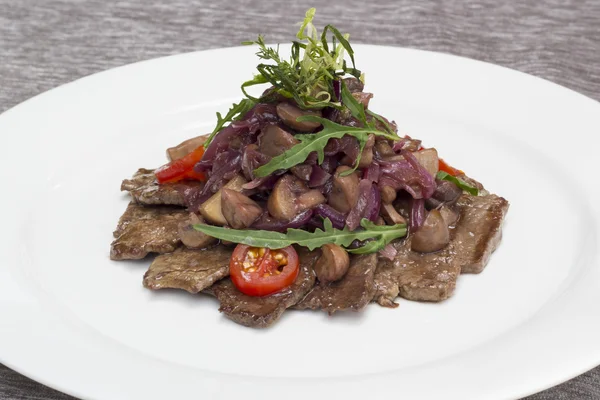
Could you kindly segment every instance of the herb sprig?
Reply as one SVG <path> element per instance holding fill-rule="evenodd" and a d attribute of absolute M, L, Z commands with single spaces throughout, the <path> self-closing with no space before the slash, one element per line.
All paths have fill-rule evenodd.
<path fill-rule="evenodd" d="M 279 47 L 274 48 L 267 46 L 261 34 L 256 41 L 245 42 L 242 44 L 259 45 L 257 56 L 265 61 L 257 66 L 258 73 L 253 79 L 246 82 L 242 85 L 242 90 L 248 98 L 258 100 L 247 93 L 246 88 L 260 84 L 269 83 L 274 87 L 274 91 L 287 98 L 293 99 L 303 109 L 320 109 L 324 107 L 341 107 L 337 101 L 332 101 L 333 81 L 346 74 L 361 78 L 361 72 L 355 67 L 354 52 L 348 40 L 349 35 L 340 33 L 338 29 L 331 25 L 327 25 L 320 36 L 312 22 L 315 15 L 316 9 L 312 8 L 306 12 L 304 20 L 296 36 L 298 40 L 293 42 L 289 60 L 283 59 L 279 52 Z M 352 67 L 348 66 L 344 57 L 347 52 L 352 62 Z M 333 37 L 333 42 L 330 49 L 327 37 L 330 31 Z"/>
<path fill-rule="evenodd" d="M 242 99 L 238 104 L 234 103 L 224 118 L 219 111 L 216 113 L 217 119 L 217 124 L 207 139 L 204 145 L 206 149 L 210 144 L 219 131 L 223 128 L 226 123 L 238 120 L 244 116 L 250 109 L 256 105 L 256 101 L 249 99 Z"/>
<path fill-rule="evenodd" d="M 288 229 L 287 233 L 259 230 L 238 230 L 202 224 L 194 225 L 194 229 L 215 238 L 241 244 L 258 247 L 266 247 L 272 249 L 280 249 L 294 244 L 306 247 L 312 250 L 328 243 L 333 243 L 347 248 L 354 240 L 364 241 L 369 240 L 364 246 L 347 250 L 355 254 L 365 254 L 377 252 L 395 239 L 403 237 L 407 234 L 406 224 L 399 224 L 391 226 L 379 226 L 365 219 L 360 222 L 363 229 L 351 231 L 346 227 L 342 230 L 335 229 L 329 219 L 324 219 L 324 230 L 318 229 L 314 232 L 310 232 L 300 229 Z"/>

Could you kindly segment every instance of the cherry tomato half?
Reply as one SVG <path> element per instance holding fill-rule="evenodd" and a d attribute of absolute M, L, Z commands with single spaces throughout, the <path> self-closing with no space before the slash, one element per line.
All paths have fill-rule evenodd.
<path fill-rule="evenodd" d="M 155 175 L 159 183 L 163 183 L 176 182 L 184 179 L 188 179 L 204 181 L 205 179 L 204 174 L 194 171 L 194 166 L 201 160 L 205 150 L 203 146 L 199 146 L 199 147 L 182 158 L 173 161 L 159 168 L 155 171 Z"/>
<path fill-rule="evenodd" d="M 265 296 L 279 291 L 291 285 L 297 278 L 299 271 L 299 261 L 297 253 L 292 246 L 276 250 L 271 250 L 267 248 L 260 248 L 239 244 L 234 250 L 230 262 L 230 277 L 233 283 L 240 292 L 250 296 Z"/>
<path fill-rule="evenodd" d="M 448 173 L 449 175 L 456 176 L 462 175 L 465 173 L 449 165 L 441 158 L 439 160 L 439 170 Z"/>

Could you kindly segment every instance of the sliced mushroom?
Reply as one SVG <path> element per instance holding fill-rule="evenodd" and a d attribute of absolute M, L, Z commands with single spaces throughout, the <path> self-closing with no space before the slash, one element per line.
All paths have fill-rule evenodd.
<path fill-rule="evenodd" d="M 356 92 L 352 93 L 352 95 L 357 101 L 363 105 L 365 109 L 367 109 L 369 105 L 370 100 L 373 96 L 373 94 L 364 92 L 360 91 L 362 92 Z"/>
<path fill-rule="evenodd" d="M 431 149 L 426 149 L 412 153 L 420 164 L 434 177 L 435 177 L 439 169 L 439 160 L 437 150 L 433 148 L 429 148 Z"/>
<path fill-rule="evenodd" d="M 395 154 L 395 153 L 390 145 L 387 140 L 376 140 L 376 141 L 374 145 L 374 151 L 376 155 L 380 158 L 384 159 L 387 157 L 396 155 Z"/>
<path fill-rule="evenodd" d="M 406 224 L 406 219 L 401 215 L 397 211 L 392 204 L 388 204 L 382 203 L 380 211 L 381 214 L 388 224 L 392 225 L 399 224 Z"/>
<path fill-rule="evenodd" d="M 380 188 L 381 201 L 385 204 L 389 204 L 393 203 L 397 196 L 397 193 L 395 189 L 390 186 L 387 186 L 387 185 Z"/>
<path fill-rule="evenodd" d="M 318 205 L 326 202 L 325 196 L 321 192 L 321 190 L 313 189 L 299 195 L 296 200 L 297 210 L 300 212 L 309 209 L 311 209 Z"/>
<path fill-rule="evenodd" d="M 462 190 L 456 185 L 452 182 L 443 180 L 436 180 L 437 185 L 436 189 L 431 197 L 425 201 L 425 205 L 430 209 L 436 208 L 443 204 L 454 204 L 458 199 L 462 193 Z"/>
<path fill-rule="evenodd" d="M 223 226 L 227 224 L 227 221 L 222 213 L 221 202 L 221 198 L 222 188 L 200 206 L 199 209 L 200 214 L 209 222 L 213 224 Z M 238 174 L 227 183 L 223 188 L 241 192 L 242 190 L 242 186 L 247 182 L 245 178 Z"/>
<path fill-rule="evenodd" d="M 286 125 L 300 132 L 310 132 L 319 127 L 321 125 L 317 122 L 305 121 L 299 122 L 296 118 L 306 115 L 322 116 L 321 111 L 317 110 L 303 110 L 292 104 L 285 102 L 283 102 L 278 104 L 276 108 L 278 115 Z"/>
<path fill-rule="evenodd" d="M 208 247 L 216 243 L 217 239 L 203 233 L 194 229 L 193 225 L 203 224 L 206 222 L 194 213 L 190 213 L 189 220 L 179 223 L 178 228 L 179 237 L 185 246 L 195 249 L 199 249 Z"/>
<path fill-rule="evenodd" d="M 332 181 L 332 188 L 328 198 L 328 203 L 335 209 L 340 212 L 345 213 L 349 212 L 357 203 L 359 194 L 359 179 L 356 173 L 353 173 L 346 176 L 342 176 L 343 172 L 353 169 L 343 165 L 337 168 Z"/>
<path fill-rule="evenodd" d="M 314 265 L 314 269 L 320 282 L 327 283 L 339 280 L 347 273 L 350 263 L 349 256 L 345 249 L 338 245 L 330 243 L 322 246 L 321 249 L 321 255 Z"/>
<path fill-rule="evenodd" d="M 249 227 L 252 223 L 258 219 L 263 212 L 262 208 L 254 201 L 241 193 L 231 189 L 223 188 L 221 191 L 221 205 L 222 213 L 229 226 L 235 229 L 243 229 Z"/>
<path fill-rule="evenodd" d="M 270 214 L 277 219 L 286 220 L 290 220 L 296 215 L 297 211 L 295 200 L 296 195 L 294 189 L 297 184 L 297 178 L 286 174 L 277 181 L 269 197 L 267 204 L 267 208 Z"/>
<path fill-rule="evenodd" d="M 167 156 L 170 161 L 178 160 L 182 158 L 193 151 L 206 142 L 208 135 L 202 135 L 197 137 L 189 139 L 183 142 L 176 146 L 167 149 Z"/>
<path fill-rule="evenodd" d="M 268 125 L 258 137 L 258 144 L 260 152 L 268 156 L 273 157 L 278 156 L 300 142 L 292 136 L 293 135 L 276 125 Z"/>
<path fill-rule="evenodd" d="M 440 250 L 447 246 L 450 240 L 448 226 L 438 209 L 430 211 L 423 225 L 412 235 L 411 249 L 418 252 L 427 253 Z"/>
<path fill-rule="evenodd" d="M 304 164 L 300 164 L 290 168 L 290 172 L 295 176 L 300 179 L 307 182 L 310 180 L 313 168 L 313 166 L 312 165 Z"/>
<path fill-rule="evenodd" d="M 351 93 L 357 92 L 361 92 L 364 88 L 364 84 L 358 79 L 354 77 L 348 77 L 350 78 L 346 78 L 343 80 L 348 89 Z"/>
<path fill-rule="evenodd" d="M 373 149 L 375 142 L 375 137 L 373 134 L 369 134 L 368 139 L 362 152 L 361 157 L 359 163 L 359 168 L 366 168 L 372 163 L 373 159 Z"/>

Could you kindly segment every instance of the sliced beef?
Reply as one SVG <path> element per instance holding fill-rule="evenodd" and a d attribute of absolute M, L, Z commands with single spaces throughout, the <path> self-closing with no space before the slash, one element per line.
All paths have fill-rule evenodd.
<path fill-rule="evenodd" d="M 197 293 L 210 286 L 215 282 L 229 275 L 229 263 L 233 249 L 218 245 L 208 249 L 200 250 L 181 248 L 174 252 L 157 256 L 144 276 L 143 285 L 150 289 L 163 289 L 167 288 L 182 289 L 192 293 Z"/>
<path fill-rule="evenodd" d="M 375 291 L 374 278 L 377 262 L 377 258 L 376 254 L 366 254 L 368 255 L 351 256 L 351 262 L 347 274 L 340 280 L 326 285 L 322 284 L 316 285 L 306 296 L 301 302 L 297 304 L 294 308 L 299 309 L 321 309 L 331 314 L 337 311 L 346 310 L 351 310 L 358 311 L 367 305 L 373 297 Z"/>
<path fill-rule="evenodd" d="M 142 259 L 149 253 L 166 253 L 173 252 L 180 243 L 178 232 L 178 224 L 186 220 L 188 213 L 183 209 L 175 207 L 163 206 L 147 207 L 131 202 L 123 215 L 120 219 L 116 230 L 114 234 L 116 238 L 111 245 L 110 257 L 114 260 L 137 259 Z"/>
<path fill-rule="evenodd" d="M 451 232 L 453 238 L 453 250 L 457 261 L 461 268 L 461 273 L 480 273 L 486 266 L 492 253 L 500 242 L 502 235 L 501 229 L 503 220 L 509 207 L 508 201 L 496 195 L 478 196 L 462 195 L 457 202 L 457 208 L 459 212 L 459 221 Z"/>
<path fill-rule="evenodd" d="M 379 261 L 375 277 L 376 292 L 374 298 L 379 304 L 389 307 L 395 307 L 394 299 L 399 295 L 409 300 L 432 301 L 440 301 L 452 296 L 459 273 L 476 273 L 481 272 L 489 260 L 490 255 L 495 249 L 501 238 L 501 225 L 508 208 L 508 203 L 504 198 L 493 195 L 479 196 L 463 195 L 457 200 L 456 209 L 459 214 L 459 219 L 450 229 L 450 244 L 439 252 L 423 254 L 411 251 L 411 237 L 395 244 L 398 253 L 393 261 L 383 259 Z"/>
<path fill-rule="evenodd" d="M 126 179 L 122 182 L 121 191 L 128 191 L 136 202 L 146 205 L 168 205 L 187 206 L 185 199 L 187 192 L 195 192 L 202 187 L 202 183 L 194 181 L 183 181 L 175 183 L 158 184 L 154 174 L 154 170 L 141 168 L 134 175 L 131 179 Z"/>
<path fill-rule="evenodd" d="M 375 291 L 374 300 L 384 307 L 396 307 L 394 300 L 398 295 L 409 300 L 430 301 L 441 301 L 451 296 L 455 288 L 456 281 L 460 273 L 460 266 L 455 261 L 452 252 L 449 247 L 439 252 L 423 254 L 411 250 L 410 238 L 394 244 L 398 252 L 393 261 L 381 258 L 379 262 L 375 276 Z"/>
<path fill-rule="evenodd" d="M 318 252 L 309 252 L 301 249 L 297 251 L 300 258 L 300 270 L 296 281 L 289 287 L 277 293 L 262 297 L 255 297 L 244 295 L 235 288 L 230 279 L 224 279 L 216 283 L 204 292 L 215 296 L 220 302 L 220 311 L 233 321 L 245 326 L 260 328 L 267 327 L 276 321 L 286 309 L 296 304 L 308 293 L 315 283 L 315 276 L 312 266 L 318 257 Z"/>

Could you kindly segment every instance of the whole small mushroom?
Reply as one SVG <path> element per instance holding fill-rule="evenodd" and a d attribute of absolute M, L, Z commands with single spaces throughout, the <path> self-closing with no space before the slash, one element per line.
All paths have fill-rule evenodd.
<path fill-rule="evenodd" d="M 320 126 L 319 122 L 305 121 L 299 122 L 296 118 L 306 115 L 322 116 L 321 111 L 317 110 L 303 110 L 292 104 L 285 102 L 281 102 L 276 107 L 277 113 L 284 123 L 286 125 L 297 131 L 304 132 L 311 132 Z"/>
<path fill-rule="evenodd" d="M 314 265 L 314 269 L 320 282 L 327 283 L 336 281 L 344 277 L 348 270 L 350 263 L 349 256 L 346 250 L 340 246 L 335 244 L 330 243 L 322 246 L 321 249 L 321 255 Z"/>
<path fill-rule="evenodd" d="M 435 209 L 430 211 L 423 224 L 412 236 L 411 249 L 414 251 L 424 253 L 434 252 L 442 249 L 448 245 L 450 240 L 449 231 L 447 224 L 439 210 Z"/>

